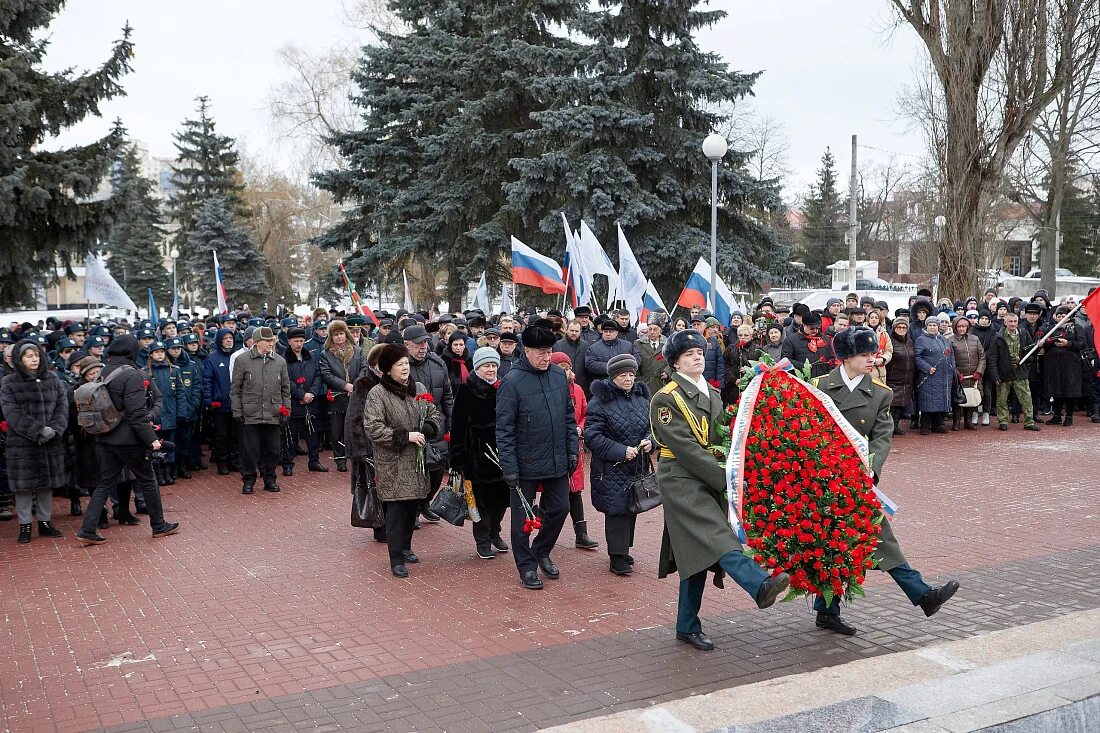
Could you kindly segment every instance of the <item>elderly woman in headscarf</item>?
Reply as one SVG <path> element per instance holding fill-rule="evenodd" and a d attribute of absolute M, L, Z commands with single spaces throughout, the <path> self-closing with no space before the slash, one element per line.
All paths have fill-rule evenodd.
<path fill-rule="evenodd" d="M 986 371 L 986 357 L 985 350 L 976 334 L 971 333 L 971 323 L 967 317 L 960 315 L 955 318 L 952 325 L 953 332 L 948 340 L 954 352 L 957 379 L 963 388 L 983 389 L 983 378 Z M 954 406 L 952 431 L 958 431 L 961 426 L 968 430 L 975 430 L 979 407 L 968 407 Z"/>
<path fill-rule="evenodd" d="M 25 339 L 14 345 L 12 356 L 13 373 L 5 377 L 0 388 L 0 412 L 7 424 L 5 453 L 8 485 L 14 494 L 20 529 L 18 543 L 31 543 L 32 511 L 36 498 L 39 536 L 57 538 L 63 534 L 51 524 L 53 491 L 66 484 L 65 451 L 62 436 L 68 424 L 68 402 L 67 389 L 49 367 L 45 350 L 35 341 Z"/>
<path fill-rule="evenodd" d="M 939 433 L 949 432 L 943 425 L 944 416 L 953 410 L 953 387 L 955 376 L 955 363 L 953 351 L 946 338 L 940 334 L 941 319 L 931 317 L 926 321 L 924 332 L 918 335 L 915 342 L 915 361 L 917 369 L 917 400 L 921 415 L 920 434 L 926 435 L 932 432 Z"/>

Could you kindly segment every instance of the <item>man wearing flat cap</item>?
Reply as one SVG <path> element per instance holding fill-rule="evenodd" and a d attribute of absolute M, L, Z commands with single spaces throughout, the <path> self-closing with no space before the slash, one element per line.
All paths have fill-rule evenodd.
<path fill-rule="evenodd" d="M 532 590 L 543 589 L 539 571 L 547 578 L 558 579 L 560 572 L 550 556 L 569 512 L 569 477 L 577 467 L 579 458 L 577 428 L 568 380 L 564 370 L 551 364 L 551 352 L 557 340 L 551 320 L 539 319 L 522 332 L 523 354 L 501 382 L 496 401 L 496 432 L 498 456 L 504 479 L 510 489 L 512 550 L 523 587 Z M 541 527 L 534 536 L 523 531 L 527 517 L 520 491 L 529 506 L 536 504 L 536 491 L 541 485 Z"/>
<path fill-rule="evenodd" d="M 826 375 L 813 379 L 813 384 L 831 399 L 848 423 L 867 439 L 874 479 L 876 485 L 891 447 L 894 425 L 890 410 L 893 394 L 889 387 L 873 378 L 879 339 L 873 330 L 863 327 L 852 327 L 838 334 L 834 340 L 834 349 L 840 364 Z M 959 582 L 951 580 L 941 587 L 930 586 L 923 579 L 920 573 L 909 565 L 892 530 L 892 524 L 879 509 L 874 514 L 880 522 L 881 533 L 875 555 L 878 569 L 889 574 L 914 606 L 919 606 L 926 616 L 932 616 L 959 589 Z M 841 619 L 839 600 L 835 597 L 828 606 L 820 595 L 814 603 L 817 627 L 845 635 L 854 635 L 858 630 Z"/>
<path fill-rule="evenodd" d="M 231 378 L 231 400 L 233 419 L 238 422 L 240 433 L 240 471 L 242 479 L 242 494 L 252 494 L 257 473 L 262 477 L 265 491 L 280 492 L 276 479 L 276 467 L 280 461 L 282 425 L 291 414 L 291 393 L 286 360 L 275 352 L 276 336 L 268 326 L 260 326 L 253 331 L 254 345 L 242 354 L 234 366 Z"/>

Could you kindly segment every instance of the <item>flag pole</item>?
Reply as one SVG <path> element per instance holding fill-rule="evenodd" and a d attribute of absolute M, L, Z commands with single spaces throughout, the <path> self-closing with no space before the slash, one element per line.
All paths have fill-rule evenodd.
<path fill-rule="evenodd" d="M 1055 331 L 1071 318 L 1082 308 L 1084 301 L 1076 305 L 1073 309 L 1066 314 L 1039 340 L 1025 356 L 1021 358 L 1019 363 L 1022 364 L 1031 356 L 1035 353 L 1054 335 Z"/>

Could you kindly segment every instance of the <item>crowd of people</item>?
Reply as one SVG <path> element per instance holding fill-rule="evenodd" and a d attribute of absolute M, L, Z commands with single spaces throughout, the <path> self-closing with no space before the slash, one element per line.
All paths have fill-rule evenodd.
<path fill-rule="evenodd" d="M 299 455 L 310 472 L 329 472 L 321 453 L 330 451 L 335 470 L 347 474 L 353 493 L 367 487 L 381 508 L 372 524 L 376 541 L 387 543 L 392 574 L 403 578 L 418 560 L 411 541 L 421 522 L 439 522 L 432 506 L 440 487 L 455 480 L 470 481 L 479 518 L 472 527 L 473 549 L 484 560 L 511 551 L 524 586 L 535 590 L 560 573 L 550 554 L 569 520 L 575 547 L 593 551 L 601 544 L 588 533 L 583 492 L 589 486 L 591 507 L 605 516 L 603 540 L 612 574 L 630 576 L 635 519 L 628 498 L 631 483 L 653 471 L 658 452 L 649 420 L 652 397 L 673 381 L 667 351 L 670 340 L 689 332 L 701 348 L 701 375 L 726 406 L 737 402 L 742 371 L 757 359 L 787 360 L 821 378 L 839 366 L 837 339 L 851 329 L 873 333 L 873 380 L 889 391 L 893 434 L 930 434 L 1023 422 L 1023 430 L 1039 430 L 1039 423 L 1071 427 L 1078 412 L 1100 423 L 1100 392 L 1092 328 L 1082 313 L 1057 326 L 1074 302 L 1055 304 L 1040 290 L 1029 301 L 1000 299 L 992 289 L 981 298 L 934 303 L 926 290 L 913 294 L 908 307 L 889 313 L 885 303 L 851 293 L 815 311 L 802 304 L 782 308 L 765 296 L 751 314 L 733 313 L 727 325 L 706 310 L 693 308 L 682 318 L 658 311 L 636 327 L 625 309 L 596 316 L 588 306 L 575 308 L 568 319 L 560 311 L 529 308 L 515 314 L 379 312 L 377 324 L 357 315 L 319 309 L 304 318 L 236 313 L 196 320 L 17 323 L 0 330 L 3 455 L 0 461 L 0 519 L 11 519 L 13 502 L 20 524 L 19 542 L 30 542 L 35 519 L 40 537 L 61 536 L 50 520 L 54 493 L 69 499 L 71 515 L 84 516 L 78 540 L 99 545 L 111 519 L 132 526 L 147 513 L 155 538 L 177 532 L 180 526 L 165 521 L 158 489 L 211 467 L 222 475 L 239 474 L 242 493 L 281 491 L 276 472 L 292 477 Z M 82 426 L 76 396 L 81 386 L 103 383 L 120 418 L 107 431 L 94 435 Z M 1034 356 L 1028 352 L 1045 334 L 1049 338 Z M 501 531 L 509 509 L 508 542 Z"/>

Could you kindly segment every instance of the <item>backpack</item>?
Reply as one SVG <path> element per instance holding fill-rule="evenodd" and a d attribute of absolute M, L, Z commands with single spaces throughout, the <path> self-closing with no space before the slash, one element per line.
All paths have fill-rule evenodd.
<path fill-rule="evenodd" d="M 122 422 L 123 414 L 113 403 L 107 387 L 115 377 L 127 371 L 133 367 L 120 367 L 103 379 L 79 386 L 74 394 L 77 411 L 77 424 L 88 434 L 105 434 L 110 432 Z"/>

